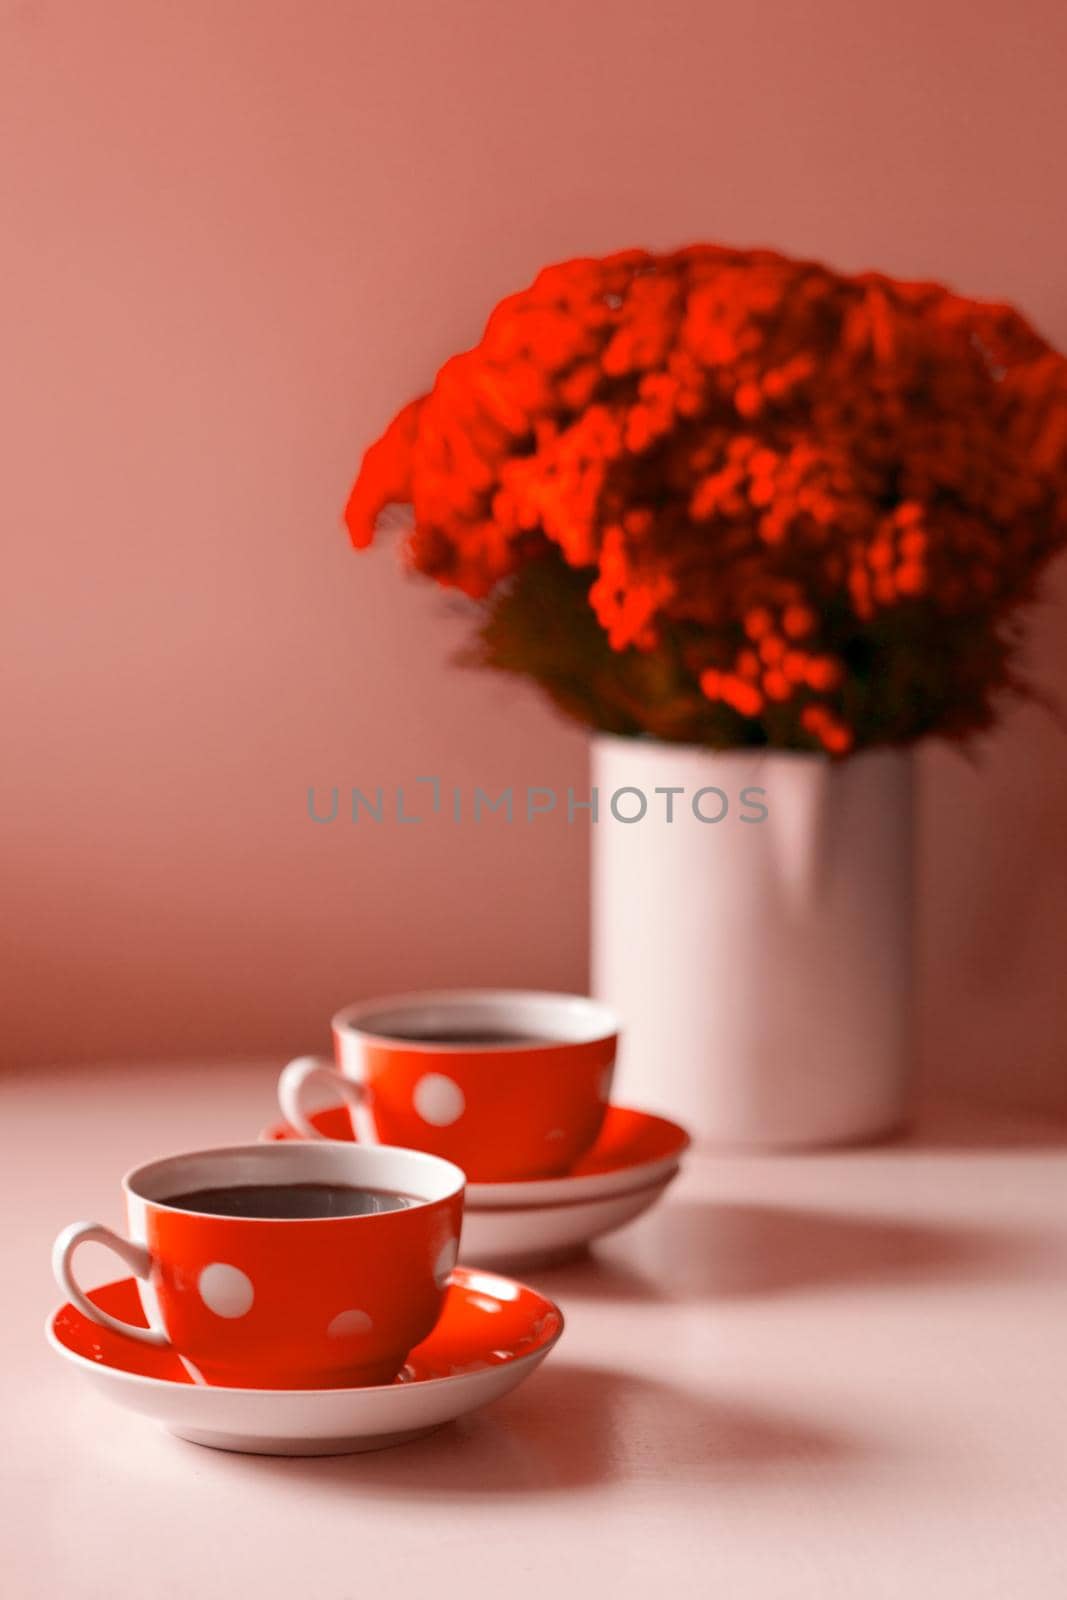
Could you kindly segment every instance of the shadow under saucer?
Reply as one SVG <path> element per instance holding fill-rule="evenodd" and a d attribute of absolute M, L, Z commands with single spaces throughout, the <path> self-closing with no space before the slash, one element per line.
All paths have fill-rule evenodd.
<path fill-rule="evenodd" d="M 448 1497 L 564 1494 L 590 1484 L 654 1478 L 674 1483 L 720 1481 L 774 1471 L 802 1459 L 824 1468 L 852 1466 L 872 1452 L 862 1438 L 773 1411 L 618 1370 L 556 1361 L 545 1367 L 532 1384 L 490 1408 L 397 1450 L 370 1455 L 293 1460 L 251 1456 L 226 1458 L 220 1473 L 247 1472 L 257 1476 L 295 1473 L 319 1490 L 358 1495 Z M 210 1456 L 201 1470 L 215 1470 Z"/>

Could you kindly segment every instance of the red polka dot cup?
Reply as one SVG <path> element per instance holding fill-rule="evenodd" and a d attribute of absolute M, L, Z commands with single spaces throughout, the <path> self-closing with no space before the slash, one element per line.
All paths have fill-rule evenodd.
<path fill-rule="evenodd" d="M 618 1021 L 607 1007 L 582 996 L 521 991 L 475 990 L 426 992 L 355 1004 L 332 1019 L 336 1065 L 308 1056 L 288 1064 L 279 1081 L 279 1101 L 286 1120 L 309 1140 L 324 1137 L 309 1119 L 305 1091 L 315 1081 L 329 1083 L 351 1106 L 354 1137 L 428 1151 L 458 1164 L 471 1182 L 506 1182 L 564 1175 L 596 1140 L 609 1100 L 618 1039 Z"/>
<path fill-rule="evenodd" d="M 409 1351 L 428 1335 L 438 1319 L 458 1250 L 465 1175 L 445 1160 L 410 1150 L 325 1143 L 240 1146 L 173 1156 L 136 1168 L 123 1179 L 129 1238 L 91 1221 L 72 1224 L 56 1238 L 52 1264 L 61 1289 L 87 1317 L 132 1339 L 177 1351 L 194 1377 L 212 1385 L 274 1389 L 314 1389 L 385 1384 L 395 1378 Z M 148 1329 L 118 1321 L 87 1298 L 73 1277 L 72 1256 L 86 1240 L 106 1244 L 134 1272 Z M 293 1186 L 315 1186 L 309 1205 L 328 1205 L 317 1196 L 331 1192 L 334 1205 L 393 1206 L 345 1215 L 237 1215 L 192 1209 L 192 1197 L 219 1190 L 293 1195 Z M 257 1200 L 260 1211 L 273 1209 L 270 1196 Z"/>

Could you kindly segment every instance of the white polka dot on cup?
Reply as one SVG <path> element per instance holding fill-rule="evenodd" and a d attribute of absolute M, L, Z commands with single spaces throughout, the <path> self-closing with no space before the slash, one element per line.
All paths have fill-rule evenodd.
<path fill-rule="evenodd" d="M 458 1241 L 454 1238 L 449 1238 L 439 1250 L 434 1262 L 433 1270 L 435 1283 L 439 1289 L 443 1289 L 448 1283 L 458 1257 Z"/>
<path fill-rule="evenodd" d="M 227 1319 L 236 1319 L 245 1316 L 251 1308 L 254 1300 L 254 1289 L 251 1279 L 240 1269 L 230 1264 L 215 1262 L 203 1268 L 198 1279 L 198 1291 L 205 1306 L 217 1316 Z"/>
<path fill-rule="evenodd" d="M 613 1066 L 609 1066 L 601 1072 L 598 1082 L 598 1095 L 601 1101 L 605 1103 L 609 1102 L 613 1079 Z"/>
<path fill-rule="evenodd" d="M 373 1329 L 373 1320 L 363 1309 L 351 1308 L 338 1313 L 328 1324 L 327 1333 L 330 1338 L 347 1338 L 365 1335 Z"/>
<path fill-rule="evenodd" d="M 454 1080 L 441 1073 L 427 1073 L 417 1081 L 413 1095 L 413 1101 L 416 1112 L 428 1124 L 438 1127 L 448 1126 L 456 1122 L 463 1114 L 466 1102 L 462 1089 Z"/>

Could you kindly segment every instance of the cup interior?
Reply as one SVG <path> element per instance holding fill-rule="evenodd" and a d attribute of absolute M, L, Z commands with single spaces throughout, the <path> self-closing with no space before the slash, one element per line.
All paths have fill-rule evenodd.
<path fill-rule="evenodd" d="M 525 1051 L 599 1041 L 618 1033 L 618 1020 L 609 1008 L 584 996 L 517 990 L 422 991 L 354 1005 L 337 1014 L 333 1021 L 335 1031 L 410 1050 L 443 1053 Z"/>
<path fill-rule="evenodd" d="M 168 1198 L 202 1189 L 308 1183 L 346 1186 L 402 1193 L 414 1199 L 417 1207 L 446 1199 L 464 1190 L 465 1175 L 458 1167 L 443 1158 L 421 1152 L 386 1146 L 361 1147 L 323 1142 L 286 1145 L 253 1144 L 185 1153 L 150 1162 L 127 1174 L 123 1186 L 134 1199 L 167 1211 Z M 374 1222 L 374 1212 L 361 1216 L 330 1218 L 241 1218 L 251 1226 L 299 1227 L 309 1221 Z"/>

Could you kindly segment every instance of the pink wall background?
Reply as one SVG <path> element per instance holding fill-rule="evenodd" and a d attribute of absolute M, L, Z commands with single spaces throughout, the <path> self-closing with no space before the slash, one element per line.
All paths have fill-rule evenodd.
<path fill-rule="evenodd" d="M 639 243 L 662 247 L 700 237 L 773 244 L 845 266 L 947 278 L 974 293 L 1013 298 L 1053 338 L 1067 343 L 1062 194 L 1067 13 L 1055 0 L 725 5 L 698 0 L 609 5 L 229 0 L 147 7 L 138 0 L 5 0 L 0 9 L 0 251 L 5 469 L 3 860 L 4 1057 L 19 1061 L 299 1050 L 323 1043 L 330 1009 L 359 994 L 427 982 L 508 982 L 581 987 L 585 980 L 586 831 L 553 819 L 533 828 L 315 827 L 305 817 L 306 786 L 393 784 L 436 772 L 448 783 L 585 783 L 585 743 L 527 692 L 446 666 L 463 626 L 439 593 L 398 576 L 389 550 L 357 560 L 340 535 L 338 515 L 362 445 L 452 350 L 476 339 L 490 305 L 552 258 Z M 1026 710 L 993 742 L 979 773 L 940 751 L 924 762 L 925 1049 L 939 1081 L 1021 1101 L 1067 1104 L 1067 987 L 1062 980 L 1067 739 L 1048 718 Z M 1033 634 L 1045 679 L 1065 683 L 1063 575 Z"/>

